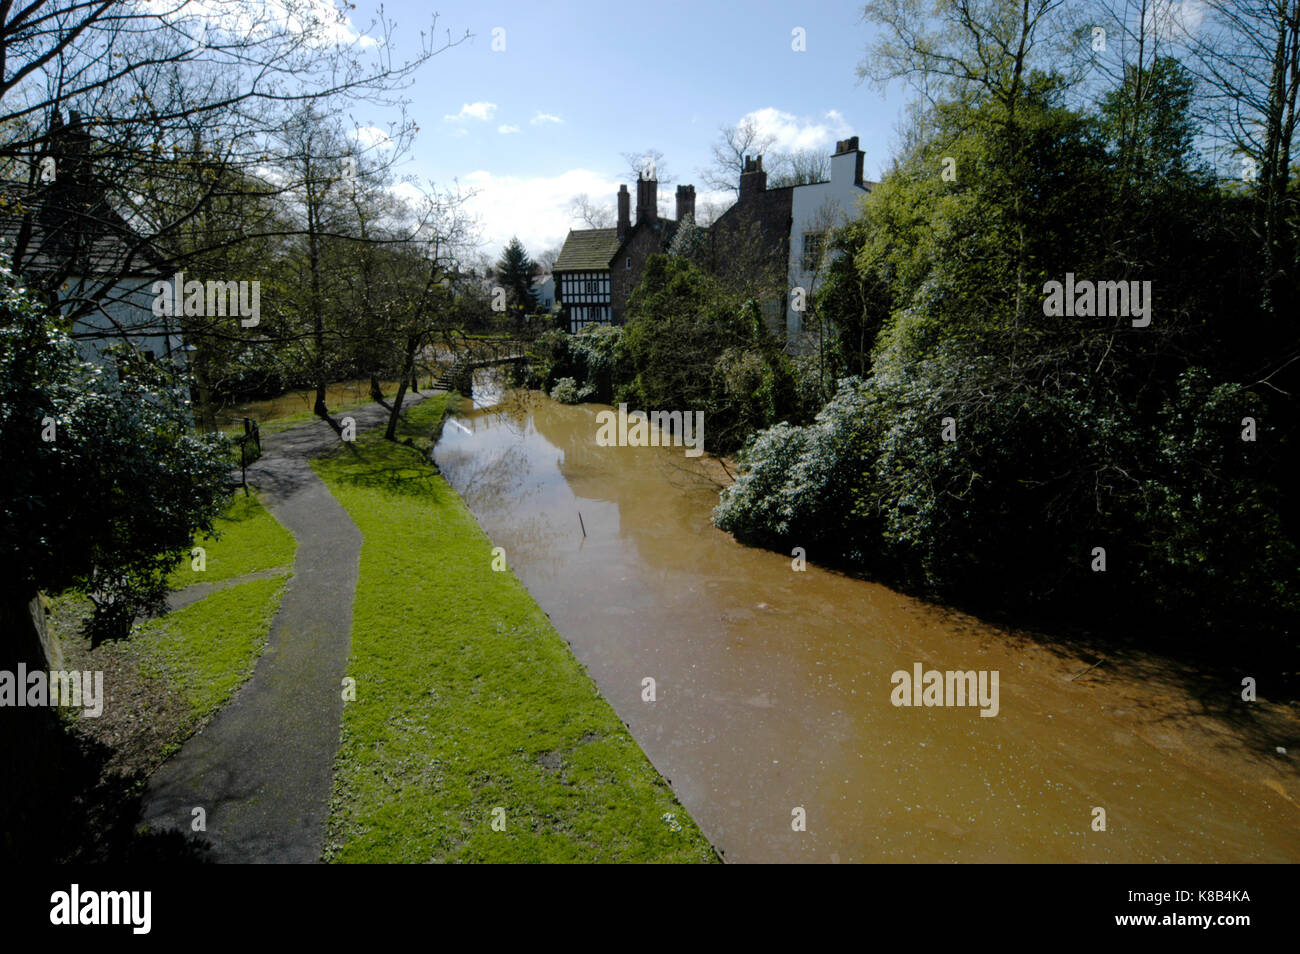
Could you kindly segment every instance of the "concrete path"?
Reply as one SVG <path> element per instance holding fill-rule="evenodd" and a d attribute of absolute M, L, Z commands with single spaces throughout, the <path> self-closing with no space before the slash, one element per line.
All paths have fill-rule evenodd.
<path fill-rule="evenodd" d="M 193 834 L 210 842 L 212 861 L 302 863 L 320 860 L 342 715 L 341 684 L 349 657 L 352 610 L 362 535 L 307 462 L 339 444 L 339 436 L 326 422 L 316 421 L 263 439 L 264 456 L 247 469 L 249 485 L 262 492 L 269 510 L 298 540 L 293 572 L 253 675 L 210 723 L 152 776 L 143 800 L 142 821 L 152 827 L 191 833 L 195 807 L 205 809 L 206 831 Z M 385 423 L 388 414 L 381 405 L 373 405 L 341 415 L 355 418 L 358 433 Z M 407 395 L 403 408 L 419 403 L 425 395 Z"/>
<path fill-rule="evenodd" d="M 166 602 L 166 611 L 163 615 L 175 612 L 201 600 L 214 593 L 250 582 L 280 576 L 286 572 L 288 568 L 282 567 L 257 571 L 215 582 L 196 583 L 168 594 Z"/>

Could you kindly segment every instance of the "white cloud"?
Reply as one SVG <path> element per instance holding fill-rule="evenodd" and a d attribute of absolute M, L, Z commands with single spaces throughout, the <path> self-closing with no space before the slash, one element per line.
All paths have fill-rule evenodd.
<path fill-rule="evenodd" d="M 222 0 L 188 0 L 182 5 L 170 0 L 145 0 L 144 8 L 168 23 L 195 20 L 202 24 L 202 34 L 216 34 L 212 42 L 228 43 L 232 37 L 256 41 L 285 33 L 301 36 L 309 45 L 323 47 L 339 44 L 371 48 L 381 46 L 380 40 L 358 32 L 347 15 L 331 0 L 262 0 L 255 4 L 231 4 Z"/>
<path fill-rule="evenodd" d="M 389 148 L 393 146 L 393 141 L 387 132 L 376 126 L 363 126 L 354 130 L 353 137 L 361 146 L 368 149 L 377 147 L 382 148 Z"/>
<path fill-rule="evenodd" d="M 444 116 L 444 120 L 459 122 L 469 119 L 484 121 L 489 120 L 498 108 L 496 103 L 479 101 L 472 103 L 465 103 L 457 114 L 449 114 Z"/>
<path fill-rule="evenodd" d="M 417 204 L 424 198 L 424 194 L 418 186 L 408 181 L 400 181 L 390 186 L 389 190 L 392 194 L 406 201 Z"/>
<path fill-rule="evenodd" d="M 1162 40 L 1177 41 L 1189 39 L 1198 32 L 1206 13 L 1205 0 L 1155 0 L 1154 4 L 1146 10 L 1146 28 Z"/>
<path fill-rule="evenodd" d="M 620 183 L 587 169 L 574 169 L 552 177 L 525 177 L 496 175 L 482 169 L 461 178 L 461 185 L 477 193 L 467 204 L 480 221 L 487 255 L 495 260 L 512 235 L 517 235 L 532 255 L 562 244 L 570 228 L 585 228 L 572 220 L 569 202 L 579 194 L 585 193 L 595 202 L 607 204 L 612 216 L 616 211 L 616 195 Z"/>
<path fill-rule="evenodd" d="M 555 115 L 539 111 L 529 122 L 534 125 L 539 125 L 549 123 L 559 124 L 563 123 L 563 119 Z"/>
<path fill-rule="evenodd" d="M 520 127 L 508 124 L 505 124 L 498 126 L 498 133 L 503 134 L 513 134 L 521 132 Z"/>
<path fill-rule="evenodd" d="M 746 114 L 740 121 L 752 121 L 761 135 L 771 137 L 775 151 L 788 151 L 810 149 L 822 149 L 832 146 L 837 139 L 846 138 L 852 130 L 838 110 L 829 110 L 819 119 L 798 116 L 769 106 Z"/>

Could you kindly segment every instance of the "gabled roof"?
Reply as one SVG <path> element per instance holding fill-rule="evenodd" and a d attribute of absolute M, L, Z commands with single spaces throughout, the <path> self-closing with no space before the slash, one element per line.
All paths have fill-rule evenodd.
<path fill-rule="evenodd" d="M 577 270 L 596 270 L 609 269 L 611 261 L 621 246 L 616 228 L 605 229 L 571 230 L 553 267 L 554 272 Z"/>
<path fill-rule="evenodd" d="M 59 202 L 33 192 L 24 183 L 0 180 L 0 258 L 28 278 L 62 271 L 79 278 L 153 277 L 172 270 L 165 259 L 152 244 L 140 237 L 103 198 L 71 213 L 61 211 Z M 25 220 L 31 223 L 21 262 L 11 261 Z"/>

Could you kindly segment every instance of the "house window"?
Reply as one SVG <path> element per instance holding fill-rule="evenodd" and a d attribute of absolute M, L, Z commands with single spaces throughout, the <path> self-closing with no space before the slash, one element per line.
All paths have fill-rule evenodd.
<path fill-rule="evenodd" d="M 805 272 L 816 271 L 820 266 L 825 244 L 825 232 L 808 232 L 803 234 L 803 250 L 802 267 Z"/>
<path fill-rule="evenodd" d="M 626 257 L 625 270 L 630 270 L 631 265 L 631 261 L 630 257 Z"/>

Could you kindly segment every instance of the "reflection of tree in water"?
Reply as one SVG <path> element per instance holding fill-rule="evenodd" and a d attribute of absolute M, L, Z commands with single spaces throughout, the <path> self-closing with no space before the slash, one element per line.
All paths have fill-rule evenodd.
<path fill-rule="evenodd" d="M 457 416 L 474 436 L 446 427 L 437 460 L 454 487 L 485 525 L 507 526 L 517 544 L 541 554 L 564 541 L 582 542 L 577 513 L 582 510 L 588 534 L 600 538 L 613 530 L 623 541 L 633 543 L 635 558 L 658 570 L 683 571 L 687 548 L 700 539 L 719 487 L 699 458 L 685 458 L 683 448 L 600 447 L 596 444 L 597 414 L 605 405 L 561 405 L 539 392 L 513 389 L 497 405 Z"/>
<path fill-rule="evenodd" d="M 497 407 L 505 400 L 509 392 L 507 388 L 507 369 L 503 366 L 491 366 L 474 370 L 472 374 L 472 393 L 471 398 L 476 409 L 485 409 Z"/>
<path fill-rule="evenodd" d="M 529 438 L 534 434 L 531 417 L 532 408 L 540 396 L 528 391 L 512 390 L 505 393 L 500 403 L 491 407 L 453 416 L 454 423 L 445 428 L 436 453 L 439 465 L 462 498 L 474 509 L 504 507 L 508 510 L 523 506 L 543 493 L 548 483 L 546 474 L 538 472 L 529 462 Z M 457 422 L 470 433 L 455 432 Z"/>
<path fill-rule="evenodd" d="M 539 435 L 564 454 L 558 466 L 576 497 L 610 503 L 617 509 L 620 536 L 635 545 L 638 558 L 655 569 L 678 571 L 689 569 L 682 564 L 689 548 L 696 540 L 716 498 L 718 487 L 697 460 L 684 457 L 684 448 L 601 447 L 596 444 L 597 412 L 607 409 L 602 405 L 565 406 L 540 396 L 534 406 L 533 424 Z"/>
<path fill-rule="evenodd" d="M 697 492 L 706 487 L 716 490 L 717 484 L 700 464 L 701 458 L 686 458 L 683 447 L 656 448 L 652 447 L 598 447 L 596 437 L 599 425 L 595 416 L 601 411 L 610 409 L 603 405 L 565 406 L 539 395 L 533 420 L 536 428 L 550 443 L 564 451 L 564 475 L 581 478 L 618 476 L 630 466 L 639 476 L 648 470 L 656 474 L 678 491 L 685 493 Z M 611 479 L 600 486 L 606 492 L 597 498 L 617 502 L 631 490 L 623 480 Z M 669 440 L 666 433 L 659 439 Z"/>

